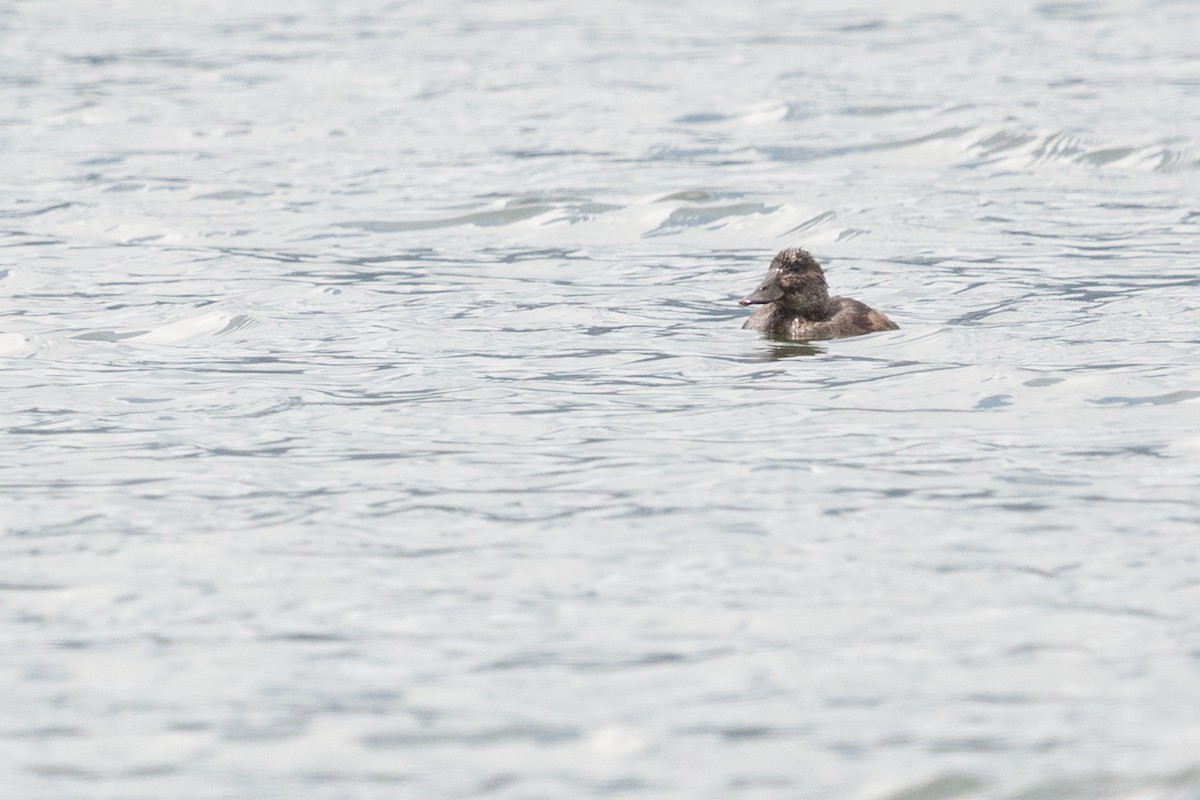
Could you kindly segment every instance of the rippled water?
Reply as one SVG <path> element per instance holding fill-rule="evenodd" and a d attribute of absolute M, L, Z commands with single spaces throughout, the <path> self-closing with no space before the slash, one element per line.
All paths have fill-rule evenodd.
<path fill-rule="evenodd" d="M 17 798 L 563 798 L 1200 798 L 1200 502 L 1200 195 L 1200 11 L 1192 2 L 986 3 L 948 12 L 941 3 L 503 3 L 75 3 L 0 4 L 0 262 L 3 434 L 0 605 L 0 781 Z M 737 303 L 782 246 L 807 246 L 826 264 L 832 288 L 883 309 L 902 330 L 812 346 L 771 344 L 742 329 Z"/>

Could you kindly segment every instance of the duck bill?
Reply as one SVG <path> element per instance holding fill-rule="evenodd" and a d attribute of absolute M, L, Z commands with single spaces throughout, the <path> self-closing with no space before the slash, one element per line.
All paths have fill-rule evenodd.
<path fill-rule="evenodd" d="M 762 287 L 739 301 L 740 305 L 745 306 L 770 303 L 780 299 L 784 295 L 782 290 L 775 282 Z"/>

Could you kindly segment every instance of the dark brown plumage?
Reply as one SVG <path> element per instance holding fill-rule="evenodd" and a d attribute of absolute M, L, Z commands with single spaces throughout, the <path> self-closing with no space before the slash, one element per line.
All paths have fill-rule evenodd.
<path fill-rule="evenodd" d="M 744 306 L 762 305 L 744 324 L 742 328 L 758 330 L 771 337 L 790 340 L 806 340 L 840 338 L 899 328 L 882 313 L 850 298 L 830 297 L 822 268 L 808 252 L 798 248 L 790 248 L 782 251 L 774 258 L 762 283 L 755 291 L 739 302 Z"/>

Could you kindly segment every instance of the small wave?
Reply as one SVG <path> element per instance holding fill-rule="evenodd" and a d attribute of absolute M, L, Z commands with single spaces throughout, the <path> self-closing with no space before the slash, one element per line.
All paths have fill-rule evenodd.
<path fill-rule="evenodd" d="M 0 357 L 17 357 L 33 355 L 39 349 L 32 336 L 16 333 L 1 333 L 0 338 Z"/>
<path fill-rule="evenodd" d="M 808 232 L 813 231 L 827 227 L 827 223 L 831 223 L 836 220 L 837 216 L 835 212 L 831 211 L 826 211 L 806 220 L 795 227 L 785 232 L 785 235 L 801 232 Z"/>
<path fill-rule="evenodd" d="M 1190 150 L 1170 147 L 1161 142 L 1142 144 L 1115 143 L 1067 131 L 1043 133 L 1027 130 L 1002 129 L 991 133 L 970 144 L 967 151 L 974 155 L 968 166 L 1009 165 L 1015 168 L 1057 163 L 1095 168 L 1116 168 L 1143 171 L 1177 172 L 1200 168 L 1200 155 Z"/>
<path fill-rule="evenodd" d="M 200 314 L 164 324 L 147 330 L 131 330 L 127 331 L 105 330 L 89 331 L 73 336 L 74 340 L 112 342 L 128 341 L 140 344 L 174 345 L 225 334 L 260 324 L 256 319 L 244 314 L 232 315 L 228 313 L 215 311 Z"/>
<path fill-rule="evenodd" d="M 373 233 L 383 233 L 420 231 L 467 225 L 485 227 L 506 225 L 531 219 L 549 211 L 552 207 L 543 205 L 537 205 L 477 212 L 449 217 L 410 221 L 353 221 L 333 224 L 336 228 L 354 228 Z"/>
<path fill-rule="evenodd" d="M 38 216 L 55 211 L 66 209 L 81 204 L 73 202 L 62 202 L 32 209 L 0 209 L 0 218 L 25 218 Z"/>
<path fill-rule="evenodd" d="M 707 124 L 717 122 L 723 122 L 730 118 L 726 115 L 720 113 L 700 112 L 679 116 L 673 120 L 675 123 L 688 125 Z"/>
<path fill-rule="evenodd" d="M 623 208 L 624 206 L 598 202 L 585 198 L 517 198 L 509 201 L 501 208 L 478 211 L 459 215 L 421 220 L 393 221 L 366 220 L 335 223 L 333 227 L 358 229 L 373 233 L 388 233 L 422 231 L 461 226 L 491 227 L 504 226 L 536 219 L 545 216 L 537 225 L 561 222 L 577 222 Z"/>
<path fill-rule="evenodd" d="M 910 800 L 940 798 L 970 800 L 977 798 L 1088 798 L 1095 800 L 1127 800 L 1131 798 L 1159 799 L 1193 797 L 1200 783 L 1200 770 L 1193 768 L 1174 773 L 1135 776 L 1103 772 L 1083 773 L 1065 776 L 1046 776 L 1033 785 L 1019 780 L 997 781 L 993 778 L 962 772 L 949 772 L 904 786 L 894 787 L 884 793 L 870 795 L 881 800 Z M 976 749 L 982 742 L 969 740 L 961 743 Z"/>
<path fill-rule="evenodd" d="M 716 226 L 731 217 L 764 214 L 770 214 L 778 210 L 781 206 L 770 206 L 760 203 L 737 203 L 724 206 L 688 206 L 676 209 L 661 223 L 657 227 L 642 236 L 647 237 L 670 235 L 690 228 Z"/>
<path fill-rule="evenodd" d="M 715 202 L 724 199 L 729 199 L 742 196 L 731 193 L 724 193 L 712 192 L 705 190 L 681 190 L 659 198 L 656 202 L 682 201 L 685 202 L 698 203 Z"/>
<path fill-rule="evenodd" d="M 253 198 L 270 196 L 270 193 L 264 192 L 258 192 L 243 190 L 224 190 L 195 196 L 193 200 L 208 200 L 221 201 L 240 200 Z"/>
<path fill-rule="evenodd" d="M 899 139 L 887 139 L 859 144 L 824 147 L 783 145 L 757 148 L 761 153 L 771 160 L 785 162 L 805 162 L 856 154 L 882 151 L 899 150 L 942 140 L 957 139 L 971 132 L 972 128 L 955 126 L 943 128 L 921 135 Z"/>
<path fill-rule="evenodd" d="M 1093 402 L 1099 405 L 1133 406 L 1138 405 L 1169 405 L 1194 400 L 1200 398 L 1200 392 L 1191 390 L 1180 390 L 1164 394 L 1149 396 L 1111 396 L 1095 399 Z"/>
<path fill-rule="evenodd" d="M 140 342 L 155 344 L 177 344 L 196 339 L 222 335 L 251 326 L 256 323 L 250 316 L 242 314 L 236 315 L 220 312 L 210 312 L 187 318 L 158 327 L 136 338 Z"/>

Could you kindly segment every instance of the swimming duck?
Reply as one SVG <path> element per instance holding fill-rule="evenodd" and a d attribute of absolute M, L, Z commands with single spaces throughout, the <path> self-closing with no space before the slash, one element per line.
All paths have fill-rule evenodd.
<path fill-rule="evenodd" d="M 740 301 L 742 306 L 761 305 L 742 327 L 757 330 L 774 338 L 797 340 L 827 339 L 855 336 L 885 330 L 894 330 L 899 327 L 882 313 L 856 300 L 842 297 L 830 297 L 822 268 L 807 251 L 797 248 L 788 248 L 778 253 L 772 261 L 765 278 L 758 289 Z"/>

